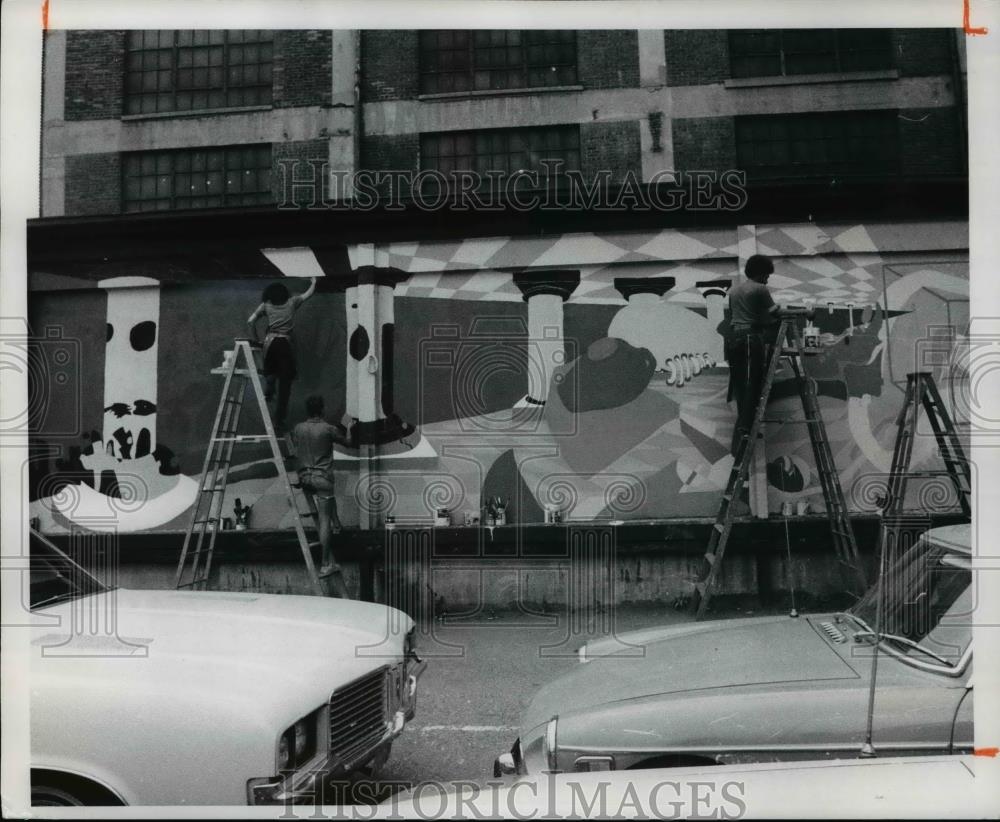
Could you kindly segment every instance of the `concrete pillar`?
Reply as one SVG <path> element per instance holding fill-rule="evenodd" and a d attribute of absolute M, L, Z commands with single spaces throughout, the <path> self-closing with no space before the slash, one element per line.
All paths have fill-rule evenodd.
<path fill-rule="evenodd" d="M 99 282 L 99 286 L 107 290 L 107 338 L 105 356 L 103 447 L 105 454 L 118 460 L 143 458 L 156 449 L 157 385 L 160 291 L 158 281 L 142 277 L 119 277 Z"/>
<path fill-rule="evenodd" d="M 526 405 L 544 406 L 555 368 L 563 364 L 565 360 L 563 313 L 563 304 L 570 296 L 580 281 L 579 270 L 518 271 L 514 276 L 514 283 L 521 291 L 528 306 L 528 392 L 522 403 Z"/>
<path fill-rule="evenodd" d="M 706 312 L 707 319 L 712 326 L 717 328 L 719 324 L 723 322 L 727 293 L 732 284 L 732 279 L 718 279 L 716 280 L 697 282 L 696 286 L 706 302 Z M 710 358 L 715 364 L 728 366 L 724 358 L 724 340 L 720 333 L 708 352 Z"/>

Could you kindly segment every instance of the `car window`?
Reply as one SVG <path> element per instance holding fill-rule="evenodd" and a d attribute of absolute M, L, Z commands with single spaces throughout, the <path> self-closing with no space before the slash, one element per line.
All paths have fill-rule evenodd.
<path fill-rule="evenodd" d="M 971 586 L 971 569 L 966 558 L 928 540 L 921 540 L 887 569 L 885 577 L 881 632 L 905 637 L 919 643 L 934 630 L 963 593 Z M 878 595 L 877 586 L 873 586 L 851 611 L 874 628 L 877 616 Z"/>
<path fill-rule="evenodd" d="M 30 542 L 30 608 L 35 609 L 107 590 L 107 588 L 72 559 L 39 534 L 32 532 Z"/>

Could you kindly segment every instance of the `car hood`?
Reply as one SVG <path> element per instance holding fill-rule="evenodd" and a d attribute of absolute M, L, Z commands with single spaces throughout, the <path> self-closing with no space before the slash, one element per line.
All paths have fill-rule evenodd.
<path fill-rule="evenodd" d="M 602 641 L 586 647 L 588 661 L 543 687 L 534 698 L 524 718 L 521 731 L 528 732 L 556 715 L 567 716 L 599 706 L 626 700 L 673 693 L 796 682 L 858 678 L 858 674 L 815 632 L 808 619 L 783 617 L 717 621 L 624 634 L 611 641 Z"/>
<path fill-rule="evenodd" d="M 83 678 L 88 682 L 106 681 L 111 688 L 144 688 L 165 692 L 180 688 L 189 693 L 204 690 L 261 706 L 272 704 L 290 710 L 322 704 L 333 689 L 383 665 L 400 660 L 403 638 L 413 623 L 407 615 L 381 605 L 321 597 L 256 594 L 119 589 L 33 612 L 38 627 L 33 638 L 32 668 L 33 690 Z M 96 636 L 85 629 L 98 625 Z"/>

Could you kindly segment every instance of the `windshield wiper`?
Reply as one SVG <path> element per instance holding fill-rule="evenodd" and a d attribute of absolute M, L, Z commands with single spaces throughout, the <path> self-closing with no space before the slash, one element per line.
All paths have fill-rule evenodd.
<path fill-rule="evenodd" d="M 953 665 L 952 661 L 946 659 L 916 642 L 904 636 L 881 632 L 878 636 L 880 640 L 885 639 L 901 643 L 921 652 L 950 667 Z M 869 630 L 863 630 L 854 634 L 855 638 L 866 636 L 874 637 L 876 632 Z"/>
<path fill-rule="evenodd" d="M 35 610 L 46 605 L 53 604 L 67 600 L 70 600 L 79 595 L 78 592 L 61 592 L 35 603 L 31 605 L 31 610 Z"/>

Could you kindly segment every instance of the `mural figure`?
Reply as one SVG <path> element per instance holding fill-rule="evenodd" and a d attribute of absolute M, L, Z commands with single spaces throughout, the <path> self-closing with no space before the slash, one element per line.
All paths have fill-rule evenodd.
<path fill-rule="evenodd" d="M 92 438 L 92 445 L 79 458 L 81 467 L 92 474 L 92 479 L 65 486 L 51 498 L 51 508 L 72 521 L 84 522 L 93 530 L 139 530 L 154 527 L 179 515 L 192 504 L 198 483 L 177 471 L 171 451 L 157 441 L 157 384 L 158 376 L 159 282 L 141 277 L 118 277 L 98 283 L 107 293 L 103 434 Z"/>

